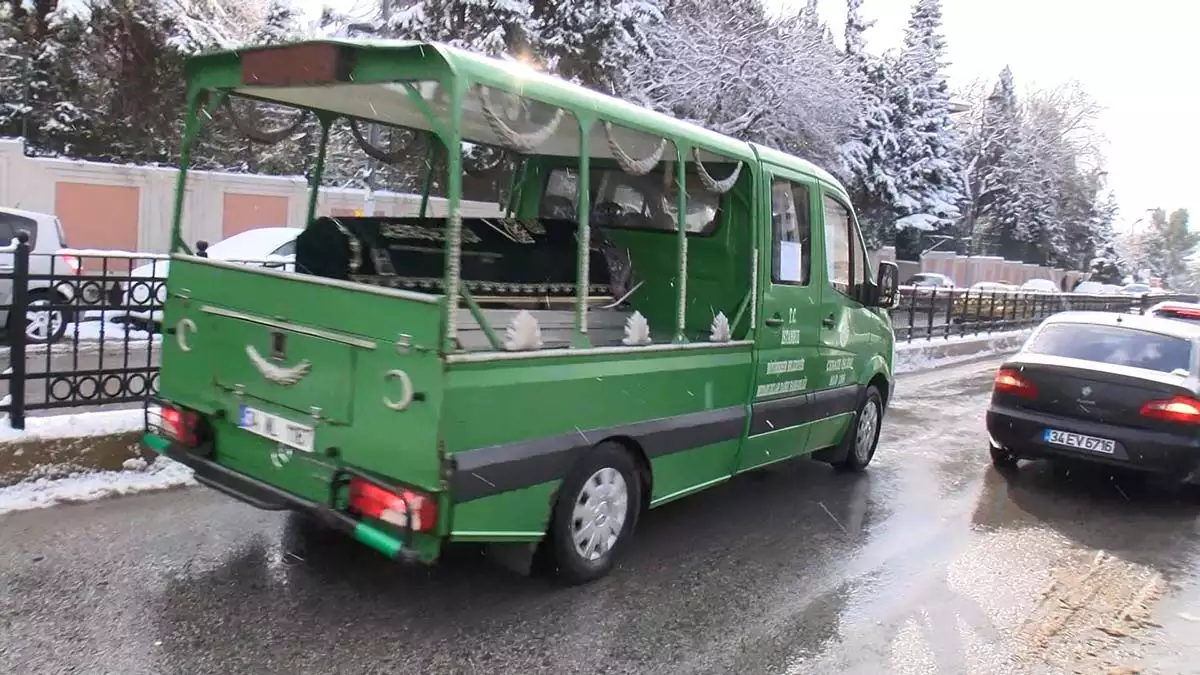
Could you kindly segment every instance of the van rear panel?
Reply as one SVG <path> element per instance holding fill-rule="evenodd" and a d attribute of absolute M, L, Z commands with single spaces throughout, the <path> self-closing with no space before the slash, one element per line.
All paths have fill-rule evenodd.
<path fill-rule="evenodd" d="M 343 464 L 430 492 L 442 491 L 441 462 L 438 450 L 438 422 L 443 374 L 437 351 L 440 312 L 437 299 L 360 287 L 318 278 L 185 257 L 171 262 L 165 315 L 160 398 L 204 414 L 213 432 L 213 459 L 221 465 L 313 501 L 329 502 L 331 472 Z"/>

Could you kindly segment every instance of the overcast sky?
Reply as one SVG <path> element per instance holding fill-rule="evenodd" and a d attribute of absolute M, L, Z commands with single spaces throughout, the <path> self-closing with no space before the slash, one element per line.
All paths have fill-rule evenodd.
<path fill-rule="evenodd" d="M 1200 219 L 1200 58 L 1188 44 L 1200 27 L 1200 3 L 1174 0 L 1138 0 L 1132 3 L 1090 0 L 944 0 L 944 33 L 948 42 L 951 84 L 957 86 L 981 78 L 993 79 L 1006 64 L 1013 69 L 1019 91 L 1029 85 L 1048 87 L 1076 79 L 1106 110 L 1101 127 L 1107 138 L 1110 180 L 1120 199 L 1123 225 L 1138 219 L 1149 207 L 1188 208 Z M 867 35 L 873 50 L 882 51 L 899 45 L 912 4 L 911 0 L 865 0 L 864 13 L 878 22 Z M 822 13 L 840 39 L 844 22 L 845 0 L 819 0 Z M 315 12 L 321 5 L 362 6 L 362 0 L 297 0 L 297 4 Z M 778 11 L 799 10 L 804 0 L 765 0 Z"/>
<path fill-rule="evenodd" d="M 1031 84 L 1047 87 L 1072 80 L 1078 81 L 1106 109 L 1101 125 L 1108 140 L 1109 179 L 1122 205 L 1121 223 L 1127 224 L 1142 216 L 1147 208 L 1188 208 L 1200 223 L 1200 56 L 1190 44 L 1200 26 L 1200 5 L 1172 0 L 1141 0 L 1131 3 L 1079 0 L 944 0 L 944 32 L 948 45 L 952 86 L 982 77 L 993 79 L 1006 64 L 1012 68 L 1018 89 Z M 878 20 L 867 39 L 879 51 L 899 45 L 913 3 L 909 0 L 865 0 L 863 13 Z M 845 0 L 820 0 L 822 13 L 838 35 L 842 34 Z M 778 8 L 798 10 L 804 3 L 800 0 L 767 0 Z"/>

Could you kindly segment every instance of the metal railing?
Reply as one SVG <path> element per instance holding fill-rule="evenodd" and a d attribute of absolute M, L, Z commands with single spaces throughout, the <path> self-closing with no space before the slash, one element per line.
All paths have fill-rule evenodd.
<path fill-rule="evenodd" d="M 165 299 L 166 255 L 96 251 L 60 251 L 52 254 L 32 253 L 24 232 L 9 246 L 0 248 L 0 303 L 0 319 L 5 319 L 7 352 L 0 346 L 0 366 L 7 365 L 0 378 L 0 414 L 7 414 L 12 428 L 23 429 L 29 412 L 51 410 L 69 412 L 119 406 L 142 407 L 158 392 L 161 335 L 157 329 Z M 1167 296 L 1137 297 L 992 292 L 902 287 L 899 302 L 890 312 L 897 340 L 906 341 L 998 332 L 1034 326 L 1049 315 L 1069 308 L 1138 313 Z M 243 261 L 278 267 L 277 260 Z"/>
<path fill-rule="evenodd" d="M 901 287 L 897 304 L 889 312 L 897 341 L 901 342 L 993 333 L 1031 328 L 1053 314 L 1068 310 L 1116 312 L 1141 314 L 1157 303 L 1168 300 L 1197 301 L 1197 296 L 1185 294 L 1131 296 L 1123 295 L 1093 295 L 966 288 Z"/>

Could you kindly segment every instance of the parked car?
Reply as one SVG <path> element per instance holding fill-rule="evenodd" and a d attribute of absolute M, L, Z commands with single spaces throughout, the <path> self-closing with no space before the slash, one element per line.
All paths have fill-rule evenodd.
<path fill-rule="evenodd" d="M 902 285 L 929 288 L 955 288 L 955 282 L 949 276 L 938 273 L 919 273 L 909 277 Z"/>
<path fill-rule="evenodd" d="M 212 259 L 274 267 L 294 272 L 296 237 L 302 232 L 303 228 L 275 227 L 264 227 L 244 231 L 207 247 L 207 256 Z M 166 299 L 165 282 L 169 269 L 169 261 L 165 257 L 144 264 L 130 271 L 130 281 L 122 283 L 123 305 L 129 308 L 119 319 L 157 329 L 162 319 L 161 308 Z"/>
<path fill-rule="evenodd" d="M 1119 293 L 1123 295 L 1140 296 L 1149 294 L 1152 292 L 1152 288 L 1148 284 L 1142 283 L 1129 283 L 1120 288 Z"/>
<path fill-rule="evenodd" d="M 10 337 L 17 331 L 23 331 L 26 342 L 37 343 L 51 343 L 61 339 L 74 315 L 67 306 L 74 302 L 77 287 L 65 280 L 81 272 L 80 258 L 62 252 L 66 247 L 66 238 L 59 219 L 55 215 L 0 207 L 0 246 L 9 247 L 20 231 L 28 232 L 30 249 L 29 275 L 41 278 L 27 281 L 28 303 L 24 326 L 15 325 L 20 320 L 8 310 L 13 300 L 15 252 L 9 251 L 0 252 L 0 319 Z"/>
<path fill-rule="evenodd" d="M 1061 292 L 1060 287 L 1054 282 L 1048 279 L 1031 279 L 1023 283 L 1020 290 L 1024 292 L 1043 293 L 1049 293 L 1056 294 Z"/>
<path fill-rule="evenodd" d="M 998 369 L 986 421 L 992 462 L 1000 469 L 1015 469 L 1020 459 L 1047 458 L 1052 460 L 1094 462 L 1193 479 L 1200 468 L 1200 326 L 1162 318 L 1095 312 L 1064 312 L 1046 319 L 1018 352 Z"/>
<path fill-rule="evenodd" d="M 1200 324 L 1200 304 L 1175 301 L 1165 301 L 1157 304 L 1147 310 L 1146 315 L 1148 316 L 1178 320 L 1196 324 Z"/>
<path fill-rule="evenodd" d="M 1072 293 L 1084 295 L 1102 295 L 1107 294 L 1106 285 L 1095 281 L 1083 281 L 1076 286 L 1072 291 Z"/>
<path fill-rule="evenodd" d="M 954 322 L 1003 319 L 1012 315 L 1019 302 L 1017 295 L 1018 288 L 1010 284 L 999 282 L 978 282 L 970 287 L 967 292 L 955 297 L 952 312 Z"/>

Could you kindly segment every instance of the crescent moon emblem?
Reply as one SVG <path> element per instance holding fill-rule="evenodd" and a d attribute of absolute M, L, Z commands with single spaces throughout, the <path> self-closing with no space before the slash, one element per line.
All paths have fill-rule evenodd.
<path fill-rule="evenodd" d="M 176 330 L 176 339 L 179 349 L 184 352 L 191 352 L 191 347 L 188 341 L 188 334 L 196 332 L 197 328 L 196 324 L 190 318 L 183 318 L 177 323 Z"/>
<path fill-rule="evenodd" d="M 412 402 L 414 393 L 411 379 L 404 370 L 396 369 L 386 372 L 383 379 L 387 380 L 398 379 L 400 382 L 402 391 L 400 399 L 394 401 L 390 399 L 385 395 L 383 398 L 384 405 L 393 410 L 398 411 L 404 411 Z"/>

